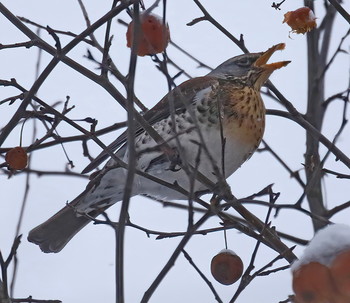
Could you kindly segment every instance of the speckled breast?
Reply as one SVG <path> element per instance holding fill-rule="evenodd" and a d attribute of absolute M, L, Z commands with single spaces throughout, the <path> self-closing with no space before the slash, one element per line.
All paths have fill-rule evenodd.
<path fill-rule="evenodd" d="M 264 133 L 265 125 L 265 108 L 261 97 L 260 92 L 251 87 L 246 87 L 242 88 L 226 88 L 226 95 L 223 99 L 224 105 L 224 117 L 226 133 L 228 137 L 233 136 L 244 143 L 252 145 L 253 151 L 257 148 L 261 141 Z"/>

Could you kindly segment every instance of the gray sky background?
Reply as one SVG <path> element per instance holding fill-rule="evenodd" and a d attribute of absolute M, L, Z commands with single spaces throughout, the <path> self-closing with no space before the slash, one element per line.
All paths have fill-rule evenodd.
<path fill-rule="evenodd" d="M 87 181 L 79 178 L 31 176 L 30 190 L 22 227 L 23 239 L 18 251 L 19 265 L 14 297 L 26 297 L 30 295 L 38 299 L 59 299 L 66 303 L 81 302 L 114 302 L 114 233 L 108 226 L 88 226 L 58 254 L 44 254 L 34 245 L 26 241 L 27 231 L 48 218 L 83 190 Z M 247 1 L 202 0 L 203 4 L 212 15 L 236 37 L 243 33 L 247 48 L 253 52 L 265 50 L 276 43 L 286 42 L 286 50 L 275 54 L 271 60 L 292 60 L 291 64 L 273 74 L 271 80 L 301 113 L 305 113 L 307 93 L 307 75 L 306 36 L 292 34 L 289 39 L 289 27 L 282 23 L 284 13 L 302 6 L 302 1 L 287 0 L 278 12 L 271 7 L 272 1 Z M 74 120 L 89 117 L 97 118 L 99 129 L 125 119 L 126 115 L 117 102 L 102 89 L 61 62 L 40 89 L 38 96 L 50 105 L 70 95 L 70 104 L 76 107 L 68 116 Z M 172 40 L 212 68 L 242 51 L 208 22 L 201 22 L 191 27 L 185 24 L 203 15 L 192 1 L 168 1 L 168 19 Z M 167 261 L 180 238 L 157 240 L 140 231 L 128 228 L 126 233 L 125 260 L 126 302 L 139 302 L 144 293 Z M 259 191 L 268 184 L 274 183 L 274 190 L 282 193 L 278 203 L 294 203 L 301 193 L 301 189 L 268 153 L 257 153 L 228 180 L 234 194 L 239 198 Z M 28 1 L 10 0 L 2 3 L 15 14 L 52 28 L 79 33 L 85 29 L 85 22 L 77 1 Z M 212 293 L 185 258 L 181 254 L 175 265 L 155 293 L 150 302 L 194 302 L 209 303 L 215 301 Z M 305 131 L 293 122 L 268 115 L 265 139 L 294 170 L 302 168 L 305 137 Z M 0 248 L 5 257 L 11 247 L 17 223 L 25 186 L 25 175 L 19 175 L 9 179 L 2 175 L 0 181 L 1 194 L 0 211 Z M 134 197 L 131 202 L 130 213 L 132 222 L 154 230 L 169 231 L 184 231 L 187 225 L 187 212 L 164 207 L 155 202 L 141 197 Z M 237 285 L 227 286 L 220 285 L 210 275 L 210 259 L 224 247 L 223 232 L 203 236 L 194 236 L 185 248 L 196 264 L 212 282 L 224 302 L 231 298 Z M 16 78 L 21 85 L 29 89 L 34 81 L 38 48 L 4 50 L 0 52 L 0 79 Z M 284 300 L 292 293 L 290 271 L 286 271 L 256 279 L 242 294 L 237 302 L 253 302 L 270 303 Z M 135 92 L 145 105 L 151 107 L 167 93 L 166 80 L 157 70 L 149 57 L 138 58 Z M 277 229 L 308 240 L 313 236 L 310 218 L 293 210 L 283 210 L 273 222 Z M 340 53 L 327 76 L 326 97 L 346 89 L 349 79 L 349 56 Z M 66 162 L 62 148 L 58 146 L 49 149 L 35 152 L 31 156 L 32 169 L 62 170 Z M 125 28 L 114 20 L 112 30 L 114 38 L 110 53 L 114 61 L 123 73 L 127 72 L 130 50 L 126 47 Z M 330 176 L 326 178 L 326 197 L 329 207 L 349 201 L 349 180 L 340 180 Z M 233 230 L 227 232 L 229 248 L 237 252 L 247 267 L 255 242 L 251 239 Z M 171 46 L 167 50 L 170 57 L 193 77 L 206 74 L 208 70 L 202 68 Z M 0 44 L 28 41 L 5 17 L 0 15 Z M 341 103 L 334 102 L 325 119 L 323 134 L 332 139 L 341 122 Z M 90 1 L 84 1 L 92 23 L 110 9 L 111 1 Z M 75 165 L 74 171 L 79 172 L 89 163 L 82 155 L 81 144 L 65 144 L 68 153 Z M 339 15 L 336 20 L 330 55 L 334 52 L 349 26 Z M 96 66 L 83 57 L 88 46 L 82 43 L 68 55 L 97 73 Z M 262 266 L 277 255 L 271 250 L 262 246 L 257 257 L 256 268 Z M 17 109 L 17 101 L 13 106 L 0 105 L 1 127 Z M 349 155 L 349 126 L 340 137 L 338 146 Z M 29 145 L 32 140 L 32 122 L 27 122 L 24 128 L 23 146 Z M 345 167 L 331 156 L 326 168 L 348 173 Z M 18 146 L 20 129 L 16 129 L 5 143 L 5 147 Z M 335 222 L 347 224 L 350 212 L 347 210 L 333 218 Z M 61 136 L 79 133 L 63 123 L 58 130 Z M 17 93 L 14 89 L 0 87 L 0 100 Z M 264 220 L 266 213 L 265 208 L 254 206 L 248 208 Z M 322 2 L 317 0 L 315 14 L 321 18 L 324 12 Z M 275 101 L 264 97 L 267 108 L 281 108 Z M 119 204 L 108 211 L 113 219 L 118 218 Z M 211 218 L 204 227 L 219 226 L 219 218 Z M 46 66 L 51 57 L 42 53 L 41 69 Z M 104 27 L 95 32 L 97 37 L 103 44 Z M 91 141 L 90 149 L 96 156 L 101 150 Z M 115 133 L 102 138 L 106 144 L 116 137 Z M 54 41 L 42 30 L 41 36 L 53 45 Z M 117 17 L 129 22 L 129 16 L 124 13 Z M 63 46 L 71 39 L 60 36 Z M 177 79 L 178 84 L 188 78 L 182 76 Z M 350 6 L 347 0 L 343 5 L 349 12 Z M 37 137 L 43 136 L 43 129 L 38 129 Z M 100 61 L 100 54 L 93 50 L 96 59 Z M 349 38 L 343 46 L 349 50 Z M 154 1 L 144 0 L 147 7 Z M 300 255 L 303 248 L 297 248 L 296 253 Z M 161 7 L 154 10 L 161 16 Z M 278 265 L 286 265 L 282 260 Z"/>

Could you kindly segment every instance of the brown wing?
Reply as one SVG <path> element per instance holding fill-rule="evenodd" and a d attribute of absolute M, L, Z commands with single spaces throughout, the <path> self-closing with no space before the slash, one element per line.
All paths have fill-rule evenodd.
<path fill-rule="evenodd" d="M 152 125 L 168 117 L 169 117 L 171 108 L 175 108 L 175 113 L 180 113 L 185 110 L 187 106 L 194 102 L 196 94 L 200 91 L 206 88 L 217 84 L 217 79 L 213 77 L 205 76 L 191 79 L 186 81 L 171 91 L 151 109 L 144 114 L 145 120 L 151 125 Z M 94 169 L 109 157 L 108 153 L 106 151 L 102 151 L 81 173 L 87 173 Z M 108 146 L 108 149 L 113 152 L 123 145 L 126 147 L 127 132 L 125 130 L 119 137 Z M 145 130 L 139 125 L 137 125 L 135 135 L 137 136 Z M 120 148 L 120 157 L 125 152 L 125 148 Z M 173 107 L 170 106 L 173 101 Z"/>

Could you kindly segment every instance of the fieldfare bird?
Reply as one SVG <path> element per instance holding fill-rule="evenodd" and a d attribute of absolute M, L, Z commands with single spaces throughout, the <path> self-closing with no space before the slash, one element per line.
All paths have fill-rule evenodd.
<path fill-rule="evenodd" d="M 213 183 L 217 183 L 222 178 L 227 178 L 247 160 L 257 148 L 263 136 L 265 123 L 265 108 L 260 93 L 261 88 L 273 71 L 287 65 L 291 61 L 285 61 L 267 64 L 268 60 L 276 50 L 283 50 L 285 45 L 281 42 L 264 52 L 243 54 L 227 60 L 205 76 L 189 79 L 171 91 L 156 105 L 144 114 L 145 119 L 164 141 L 161 145 L 141 126 L 136 126 L 134 147 L 128 145 L 126 131 L 109 146 L 109 150 L 116 151 L 115 155 L 125 163 L 135 166 L 138 173 L 135 176 L 131 195 L 144 194 L 162 199 L 189 199 L 185 192 L 198 193 L 208 190 L 207 186 L 193 177 L 197 173 L 203 175 Z M 127 167 L 122 167 L 116 159 L 111 158 L 100 172 L 94 174 L 85 191 L 48 220 L 29 232 L 28 240 L 39 245 L 44 252 L 60 252 L 75 234 L 110 206 L 123 199 L 123 194 L 126 184 Z M 104 152 L 82 172 L 85 173 L 95 168 L 108 157 L 108 153 Z M 128 163 L 129 148 L 133 148 L 136 153 L 133 163 Z M 165 147 L 174 152 L 168 154 Z M 164 182 L 177 186 L 165 186 Z M 181 192 L 175 188 L 182 188 Z"/>

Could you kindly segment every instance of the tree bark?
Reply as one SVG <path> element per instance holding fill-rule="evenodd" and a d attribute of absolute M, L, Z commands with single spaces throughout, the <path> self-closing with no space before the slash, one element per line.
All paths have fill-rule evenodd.
<path fill-rule="evenodd" d="M 332 6 L 327 6 L 327 13 L 318 28 L 307 34 L 308 70 L 308 93 L 306 118 L 315 128 L 321 132 L 324 115 L 324 109 L 322 105 L 325 99 L 324 92 L 324 78 L 323 73 L 327 63 L 327 58 L 332 27 L 334 22 L 335 10 Z M 313 214 L 324 217 L 327 211 L 324 203 L 324 199 L 322 191 L 322 170 L 319 151 L 319 140 L 314 138 L 309 132 L 306 132 L 306 143 L 305 166 L 307 185 L 305 190 L 310 210 Z M 323 221 L 313 218 L 313 226 L 316 231 L 324 227 L 327 223 Z M 304 5 L 309 7 L 314 11 L 313 1 L 306 0 Z M 321 31 L 322 33 L 322 41 L 321 38 Z"/>

